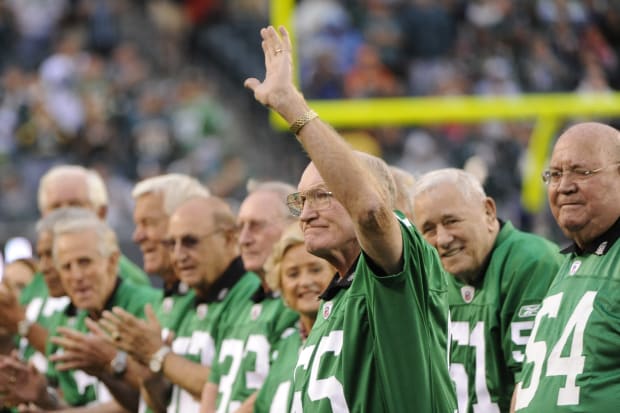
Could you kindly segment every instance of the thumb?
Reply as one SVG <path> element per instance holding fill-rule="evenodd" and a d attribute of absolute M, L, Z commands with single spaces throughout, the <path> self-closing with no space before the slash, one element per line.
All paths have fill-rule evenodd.
<path fill-rule="evenodd" d="M 153 309 L 151 304 L 146 304 L 144 309 L 145 315 L 150 324 L 155 325 L 159 327 L 159 321 Z"/>
<path fill-rule="evenodd" d="M 260 83 L 261 82 L 257 79 L 252 77 L 245 80 L 244 85 L 244 87 L 254 91 L 256 88 Z"/>

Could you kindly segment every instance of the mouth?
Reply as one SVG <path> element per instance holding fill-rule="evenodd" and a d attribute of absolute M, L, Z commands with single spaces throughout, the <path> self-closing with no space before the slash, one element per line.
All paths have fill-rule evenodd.
<path fill-rule="evenodd" d="M 306 290 L 308 291 L 304 291 L 297 294 L 297 298 L 300 299 L 313 299 L 318 300 L 318 296 L 322 293 L 320 291 L 314 290 Z"/>
<path fill-rule="evenodd" d="M 462 248 L 455 248 L 451 249 L 441 253 L 440 256 L 442 258 L 449 258 L 454 256 L 458 254 L 462 251 Z"/>
<path fill-rule="evenodd" d="M 88 299 L 92 294 L 92 289 L 89 287 L 81 287 L 74 290 L 74 296 L 76 301 L 84 301 Z"/>

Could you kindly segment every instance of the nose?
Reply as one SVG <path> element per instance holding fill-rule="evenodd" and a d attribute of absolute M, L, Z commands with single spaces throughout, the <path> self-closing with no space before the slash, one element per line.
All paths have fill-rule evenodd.
<path fill-rule="evenodd" d="M 563 193 L 567 193 L 572 192 L 576 190 L 576 185 L 574 180 L 569 176 L 573 175 L 569 171 L 565 171 L 560 177 L 555 187 L 556 191 Z"/>
<path fill-rule="evenodd" d="M 251 243 L 253 238 L 252 233 L 249 228 L 249 225 L 245 224 L 241 224 L 239 227 L 239 243 L 242 245 L 247 245 Z"/>
<path fill-rule="evenodd" d="M 438 225 L 436 229 L 436 243 L 438 247 L 446 247 L 452 242 L 453 238 L 453 237 L 450 231 L 446 229 L 443 225 Z"/>
<path fill-rule="evenodd" d="M 299 218 L 302 222 L 307 222 L 311 220 L 317 216 L 317 211 L 313 208 L 311 206 L 309 202 L 305 202 L 302 208 Z"/>
<path fill-rule="evenodd" d="M 145 238 L 145 231 L 140 227 L 142 226 L 137 225 L 134 230 L 133 234 L 132 235 L 132 239 L 134 243 L 138 244 L 144 240 Z"/>

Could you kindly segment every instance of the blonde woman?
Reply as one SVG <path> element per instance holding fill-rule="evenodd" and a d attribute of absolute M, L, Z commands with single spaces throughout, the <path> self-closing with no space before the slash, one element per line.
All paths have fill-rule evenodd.
<path fill-rule="evenodd" d="M 266 282 L 273 291 L 280 291 L 284 302 L 293 310 L 299 313 L 299 321 L 295 329 L 291 328 L 284 332 L 280 343 L 273 353 L 272 358 L 273 362 L 268 375 L 257 397 L 254 408 L 254 412 L 277 412 L 288 411 L 291 397 L 290 390 L 291 381 L 301 347 L 313 325 L 316 319 L 320 303 L 319 296 L 327 287 L 334 277 L 336 271 L 334 267 L 324 260 L 308 253 L 305 248 L 303 235 L 297 222 L 286 229 L 279 240 L 275 245 L 266 265 Z"/>

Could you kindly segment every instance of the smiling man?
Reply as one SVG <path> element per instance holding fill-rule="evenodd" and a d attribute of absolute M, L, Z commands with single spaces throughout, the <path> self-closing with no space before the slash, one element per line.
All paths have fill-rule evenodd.
<path fill-rule="evenodd" d="M 555 144 L 548 169 L 543 175 L 553 216 L 565 235 L 573 241 L 573 245 L 563 251 L 564 261 L 539 310 L 531 337 L 526 349 L 526 359 L 516 393 L 516 411 L 529 413 L 548 412 L 617 412 L 620 389 L 618 374 L 620 367 L 620 354 L 617 349 L 620 338 L 620 273 L 618 265 L 620 256 L 620 131 L 603 123 L 587 122 L 572 126 L 561 135 Z"/>
<path fill-rule="evenodd" d="M 456 169 L 442 169 L 422 175 L 415 184 L 413 194 L 415 224 L 427 241 L 437 249 L 443 266 L 451 275 L 448 298 L 451 314 L 450 374 L 456 386 L 459 413 L 488 413 L 508 411 L 517 376 L 520 371 L 524 355 L 524 349 L 543 297 L 559 266 L 560 257 L 556 246 L 541 237 L 519 231 L 509 222 L 497 219 L 495 201 L 486 195 L 481 185 L 472 174 Z"/>

